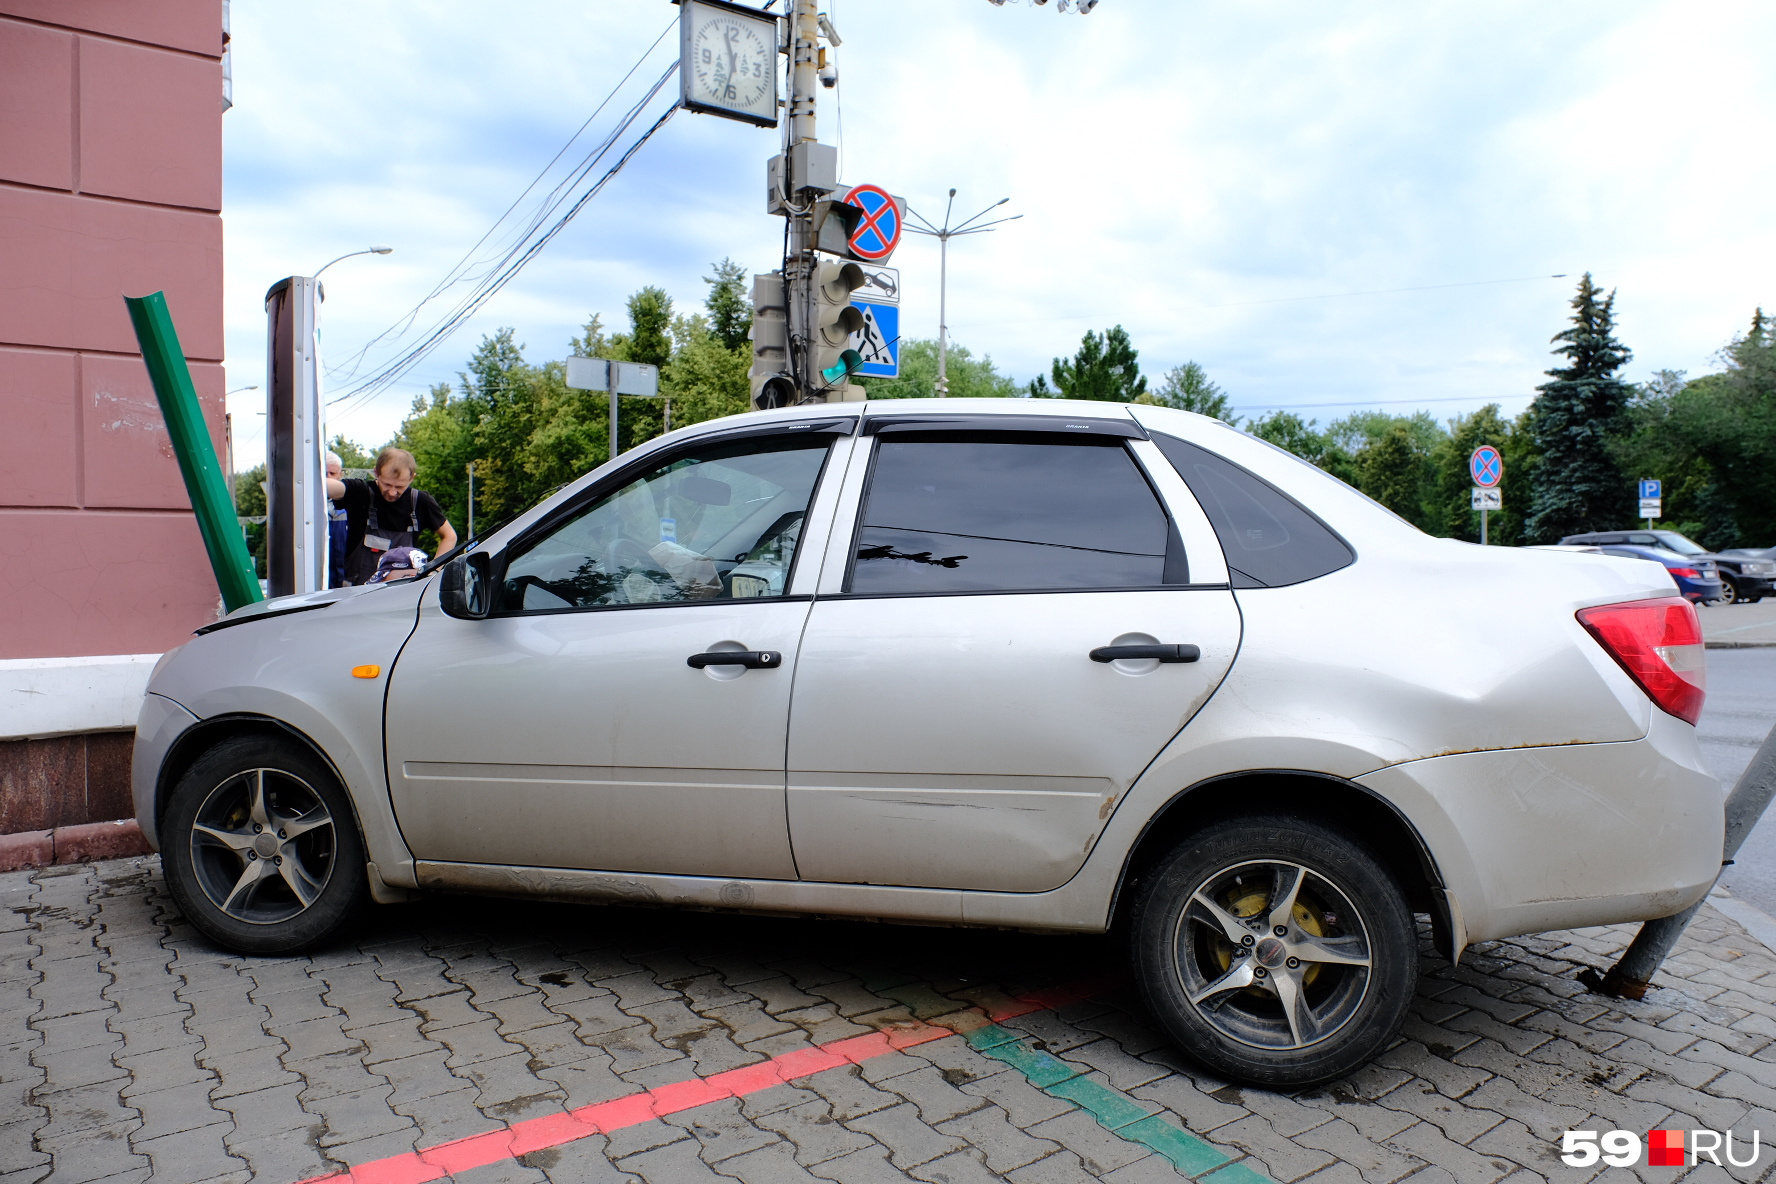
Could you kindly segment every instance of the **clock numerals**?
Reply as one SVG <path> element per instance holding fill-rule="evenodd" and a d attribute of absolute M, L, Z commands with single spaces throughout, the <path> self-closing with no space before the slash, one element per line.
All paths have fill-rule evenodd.
<path fill-rule="evenodd" d="M 756 22 L 710 11 L 691 0 L 686 1 L 684 100 L 768 125 L 776 122 L 774 75 L 776 36 L 774 21 Z M 693 17 L 693 8 L 702 8 Z"/>

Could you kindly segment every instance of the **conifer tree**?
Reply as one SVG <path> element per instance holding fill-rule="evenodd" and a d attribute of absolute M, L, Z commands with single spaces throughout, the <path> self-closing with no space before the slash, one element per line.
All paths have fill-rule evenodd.
<path fill-rule="evenodd" d="M 1633 388 L 1617 376 L 1633 355 L 1614 336 L 1613 312 L 1614 290 L 1605 297 L 1586 272 L 1572 301 L 1572 326 L 1551 339 L 1569 364 L 1545 372 L 1554 380 L 1540 386 L 1531 427 L 1540 457 L 1525 534 L 1534 541 L 1555 542 L 1564 535 L 1617 526 L 1632 517 L 1634 489 L 1611 455 L 1610 440 L 1624 428 Z"/>
<path fill-rule="evenodd" d="M 1124 328 L 1118 324 L 1101 335 L 1090 331 L 1083 336 L 1081 346 L 1073 359 L 1054 358 L 1051 373 L 1058 395 L 1052 396 L 1040 376 L 1029 388 L 1033 396 L 1128 402 L 1146 393 L 1146 379 L 1140 375 L 1137 363 L 1138 354 Z"/>

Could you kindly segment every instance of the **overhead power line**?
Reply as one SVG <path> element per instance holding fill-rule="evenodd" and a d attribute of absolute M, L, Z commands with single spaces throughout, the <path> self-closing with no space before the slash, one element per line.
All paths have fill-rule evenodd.
<path fill-rule="evenodd" d="M 453 269 L 409 312 L 359 350 L 342 370 L 350 380 L 370 350 L 380 343 L 403 338 L 429 306 L 463 283 L 470 289 L 441 315 L 420 339 L 329 402 L 329 406 L 351 401 L 336 414 L 355 409 L 391 386 L 439 346 L 519 273 L 628 163 L 636 153 L 671 117 L 677 106 L 668 107 L 595 182 L 586 187 L 585 181 L 639 120 L 678 69 L 676 59 L 603 138 L 515 224 L 510 219 L 665 37 L 662 33 L 574 135 Z M 476 253 L 491 240 L 499 243 L 497 255 L 478 259 Z"/>

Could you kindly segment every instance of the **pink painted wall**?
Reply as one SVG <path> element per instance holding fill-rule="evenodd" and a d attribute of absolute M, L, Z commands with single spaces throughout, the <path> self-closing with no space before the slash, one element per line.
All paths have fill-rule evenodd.
<path fill-rule="evenodd" d="M 155 652 L 177 645 L 218 612 L 218 593 L 122 298 L 164 289 L 220 454 L 223 407 L 220 0 L 0 0 L 0 659 Z"/>

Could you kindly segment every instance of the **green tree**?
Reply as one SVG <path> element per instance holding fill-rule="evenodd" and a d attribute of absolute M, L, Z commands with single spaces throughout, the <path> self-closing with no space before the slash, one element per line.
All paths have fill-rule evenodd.
<path fill-rule="evenodd" d="M 267 512 L 267 498 L 265 487 L 267 468 L 263 463 L 253 468 L 236 474 L 234 479 L 236 512 L 240 517 L 264 517 Z M 247 546 L 254 559 L 257 577 L 264 578 L 268 576 L 267 555 L 267 531 L 265 522 L 243 524 Z"/>
<path fill-rule="evenodd" d="M 711 288 L 705 304 L 709 319 L 709 329 L 713 337 L 729 350 L 748 349 L 753 307 L 747 293 L 745 268 L 725 257 L 720 263 L 714 265 L 714 274 L 704 278 Z"/>
<path fill-rule="evenodd" d="M 859 380 L 872 399 L 927 398 L 936 396 L 938 346 L 935 338 L 902 339 L 899 374 L 895 379 L 867 378 Z M 976 359 L 967 347 L 951 342 L 947 349 L 945 368 L 950 397 L 1017 397 L 1019 392 L 1014 380 L 997 372 L 990 355 Z"/>
<path fill-rule="evenodd" d="M 1723 369 L 1685 383 L 1680 375 L 1664 374 L 1639 388 L 1629 411 L 1634 430 L 1618 443 L 1617 456 L 1627 477 L 1659 477 L 1664 483 L 1665 512 L 1672 525 L 1707 546 L 1718 548 L 1740 545 L 1766 546 L 1776 539 L 1776 369 L 1776 346 L 1761 307 L 1754 314 L 1749 328 L 1716 356 Z"/>
<path fill-rule="evenodd" d="M 375 455 L 380 449 L 368 448 L 359 445 L 337 433 L 329 445 L 329 450 L 340 457 L 343 469 L 368 469 L 374 466 Z"/>
<path fill-rule="evenodd" d="M 1091 331 L 1084 333 L 1080 348 L 1072 359 L 1055 358 L 1050 371 L 1056 393 L 1050 396 L 1046 383 L 1039 378 L 1031 384 L 1030 393 L 1034 396 L 1121 402 L 1131 402 L 1146 392 L 1147 384 L 1138 367 L 1138 354 L 1123 326 L 1117 325 L 1101 335 Z"/>
<path fill-rule="evenodd" d="M 1420 448 L 1409 427 L 1396 422 L 1383 436 L 1363 449 L 1357 459 L 1359 488 L 1382 505 L 1421 528 L 1425 525 L 1425 489 L 1430 472 L 1429 458 Z"/>
<path fill-rule="evenodd" d="M 1529 488 L 1522 467 L 1521 437 L 1511 422 L 1503 417 L 1498 404 L 1490 404 L 1477 411 L 1451 420 L 1449 432 L 1432 453 L 1435 477 L 1430 533 L 1478 543 L 1480 536 L 1480 514 L 1472 509 L 1472 477 L 1468 463 L 1474 450 L 1485 443 L 1498 448 L 1505 459 L 1505 476 L 1500 486 L 1503 509 L 1488 514 L 1488 542 L 1500 545 L 1515 545 L 1520 541 L 1524 507 L 1521 491 Z"/>
<path fill-rule="evenodd" d="M 1157 390 L 1140 395 L 1132 401 L 1159 405 L 1199 413 L 1237 426 L 1240 418 L 1232 413 L 1230 398 L 1220 386 L 1209 379 L 1203 367 L 1193 360 L 1166 372 Z"/>
<path fill-rule="evenodd" d="M 1626 433 L 1632 388 L 1617 376 L 1633 355 L 1614 336 L 1613 309 L 1615 291 L 1605 296 L 1586 272 L 1571 303 L 1571 327 L 1552 338 L 1569 364 L 1546 371 L 1553 380 L 1540 386 L 1532 424 L 1541 461 L 1532 493 L 1526 536 L 1536 542 L 1554 542 L 1564 535 L 1618 526 L 1632 519 L 1633 490 L 1611 451 L 1612 438 Z"/>

